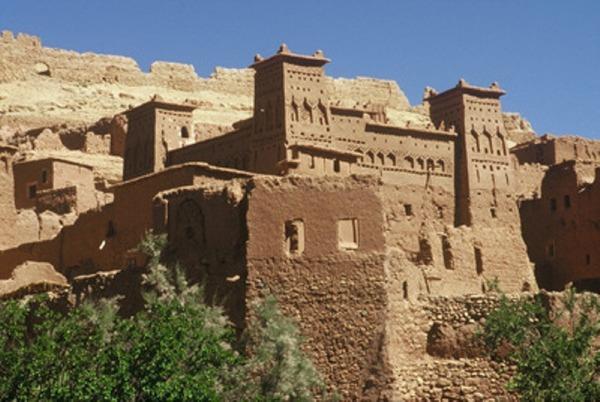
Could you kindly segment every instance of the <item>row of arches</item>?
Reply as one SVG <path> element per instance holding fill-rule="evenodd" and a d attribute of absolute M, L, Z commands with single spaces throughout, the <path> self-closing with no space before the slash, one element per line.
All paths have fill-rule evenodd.
<path fill-rule="evenodd" d="M 472 145 L 471 150 L 474 152 L 489 154 L 503 155 L 507 156 L 506 141 L 503 135 L 499 131 L 495 136 L 485 130 L 481 136 L 476 130 L 472 129 L 471 134 L 472 141 Z"/>
<path fill-rule="evenodd" d="M 406 169 L 415 170 L 429 171 L 446 172 L 447 167 L 445 161 L 441 159 L 428 158 L 407 156 L 400 160 L 398 158 L 395 154 L 379 152 L 375 153 L 370 150 L 364 153 L 359 148 L 355 151 L 364 155 L 363 161 L 370 164 L 384 166 L 390 166 L 401 167 Z"/>
<path fill-rule="evenodd" d="M 293 99 L 292 97 L 290 121 L 294 122 L 317 123 L 321 125 L 329 125 L 329 119 L 326 106 L 319 100 L 316 104 L 309 101 L 305 98 L 303 102 L 299 106 L 294 97 Z"/>

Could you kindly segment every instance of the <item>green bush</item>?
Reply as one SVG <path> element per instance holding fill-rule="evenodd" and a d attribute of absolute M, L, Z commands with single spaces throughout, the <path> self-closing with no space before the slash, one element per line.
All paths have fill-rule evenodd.
<path fill-rule="evenodd" d="M 594 346 L 594 342 L 600 334 L 600 325 L 597 318 L 600 311 L 596 298 L 576 297 L 574 291 L 569 290 L 563 298 L 564 309 L 553 313 L 552 317 L 542 304 L 539 298 L 510 300 L 503 295 L 498 306 L 487 318 L 480 336 L 493 358 L 506 360 L 516 366 L 516 373 L 508 384 L 509 389 L 518 393 L 523 401 L 600 401 L 600 353 Z"/>
<path fill-rule="evenodd" d="M 165 237 L 149 235 L 141 244 L 141 249 L 150 256 L 149 269 L 144 278 L 146 307 L 130 318 L 119 317 L 116 300 L 99 300 L 94 303 L 88 302 L 65 313 L 58 312 L 49 307 L 47 297 L 43 296 L 24 301 L 6 301 L 0 307 L 0 400 L 99 400 L 215 401 L 236 399 L 277 401 L 313 399 L 312 392 L 322 387 L 318 374 L 300 350 L 300 337 L 296 326 L 281 314 L 273 297 L 257 305 L 257 320 L 245 337 L 248 348 L 253 353 L 247 357 L 239 353 L 234 330 L 221 309 L 205 305 L 201 286 L 189 286 L 181 270 L 175 265 L 163 265 L 161 256 L 166 244 Z"/>

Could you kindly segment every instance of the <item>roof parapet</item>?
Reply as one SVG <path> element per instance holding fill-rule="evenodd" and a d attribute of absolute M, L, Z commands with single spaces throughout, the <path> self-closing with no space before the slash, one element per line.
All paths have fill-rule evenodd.
<path fill-rule="evenodd" d="M 311 55 L 305 55 L 292 52 L 286 44 L 282 43 L 279 47 L 276 53 L 272 56 L 265 58 L 259 54 L 255 55 L 253 64 L 248 67 L 253 68 L 257 68 L 277 61 L 288 62 L 312 66 L 322 66 L 330 62 L 331 60 L 326 58 L 322 50 L 317 50 Z"/>

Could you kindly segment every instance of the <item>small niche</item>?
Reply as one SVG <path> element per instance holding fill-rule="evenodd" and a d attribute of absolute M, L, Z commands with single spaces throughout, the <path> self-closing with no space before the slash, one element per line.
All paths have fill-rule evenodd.
<path fill-rule="evenodd" d="M 413 212 L 412 205 L 410 204 L 404 204 L 404 209 L 406 217 L 407 216 L 413 216 Z"/>
<path fill-rule="evenodd" d="M 302 254 L 304 250 L 304 222 L 300 219 L 293 219 L 285 222 L 284 230 L 285 234 L 285 247 L 286 253 L 290 256 L 297 256 Z"/>
<path fill-rule="evenodd" d="M 454 268 L 454 264 L 453 255 L 451 249 L 451 245 L 447 236 L 442 234 L 441 238 L 442 252 L 444 265 L 446 269 L 453 270 Z"/>

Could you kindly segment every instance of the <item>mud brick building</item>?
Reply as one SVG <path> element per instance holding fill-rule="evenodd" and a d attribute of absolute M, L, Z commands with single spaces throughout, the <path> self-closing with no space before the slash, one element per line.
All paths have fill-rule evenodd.
<path fill-rule="evenodd" d="M 112 139 L 111 148 L 123 155 L 123 181 L 104 189 L 112 201 L 94 205 L 87 197 L 95 194 L 93 172 L 84 166 L 53 159 L 13 163 L 14 149 L 0 149 L 6 165 L 0 177 L 15 188 L 12 208 L 53 208 L 73 195 L 64 189 L 75 188 L 78 217 L 52 237 L 0 251 L 0 278 L 8 278 L 15 267 L 28 261 L 48 262 L 70 279 L 145 264 L 135 248 L 148 230 L 167 234 L 174 252 L 193 280 L 206 282 L 209 299 L 223 300 L 228 314 L 240 330 L 252 313 L 252 301 L 268 293 L 275 294 L 285 312 L 297 319 L 307 341 L 307 349 L 329 384 L 334 384 L 345 399 L 425 395 L 439 388 L 441 396 L 450 385 L 403 383 L 406 373 L 448 369 L 457 380 L 473 382 L 495 371 L 488 361 L 474 361 L 462 374 L 455 371 L 450 360 L 430 360 L 426 348 L 431 317 L 422 306 L 444 306 L 449 299 L 471 304 L 471 296 L 487 292 L 493 282 L 506 292 L 536 291 L 539 286 L 560 289 L 566 284 L 600 277 L 597 250 L 599 213 L 594 165 L 600 149 L 595 142 L 542 138 L 511 148 L 500 99 L 505 93 L 496 82 L 485 88 L 462 81 L 442 93 L 427 87 L 422 106 L 427 124 L 393 124 L 384 105 L 376 98 L 350 104 L 334 99 L 330 77 L 324 73 L 328 60 L 320 50 L 311 55 L 295 54 L 284 45 L 267 59 L 257 55 L 251 67 L 254 72 L 253 115 L 235 123 L 231 131 L 210 138 L 193 127 L 193 105 L 168 102 L 158 97 L 124 112 L 127 130 Z M 486 396 L 507 396 L 501 384 L 488 382 Z"/>

